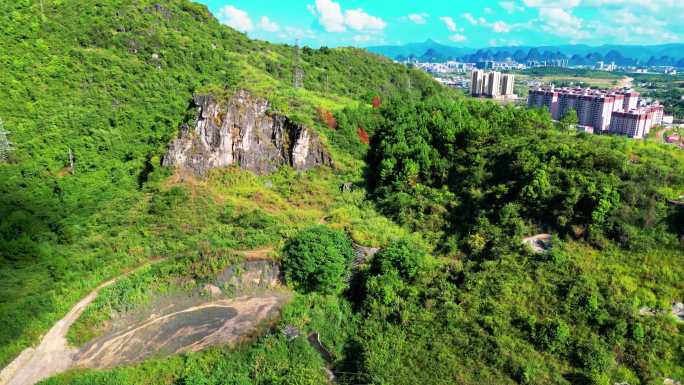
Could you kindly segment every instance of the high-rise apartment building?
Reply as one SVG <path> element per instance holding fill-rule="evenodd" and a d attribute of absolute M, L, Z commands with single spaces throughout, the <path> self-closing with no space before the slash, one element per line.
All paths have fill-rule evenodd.
<path fill-rule="evenodd" d="M 630 111 L 635 110 L 638 106 L 638 102 L 640 94 L 636 92 L 631 91 L 624 94 L 624 99 L 623 110 L 626 111 Z"/>
<path fill-rule="evenodd" d="M 530 90 L 528 101 L 528 107 L 544 107 L 548 109 L 555 120 L 559 120 L 572 110 L 576 111 L 579 125 L 590 128 L 594 133 L 609 132 L 616 133 L 636 138 L 641 138 L 648 134 L 652 126 L 661 124 L 663 116 L 663 107 L 657 104 L 642 108 L 638 107 L 639 94 L 632 91 L 626 92 L 615 90 L 599 90 L 579 88 L 556 88 L 552 86 L 547 88 L 538 88 Z"/>
<path fill-rule="evenodd" d="M 514 75 L 510 74 L 504 74 L 494 71 L 490 72 L 486 72 L 482 70 L 474 70 L 471 75 L 471 96 L 485 96 L 493 98 L 508 97 L 513 96 L 514 84 Z"/>
<path fill-rule="evenodd" d="M 501 72 L 489 72 L 487 75 L 487 86 L 485 94 L 488 96 L 495 98 L 501 95 Z"/>
<path fill-rule="evenodd" d="M 513 74 L 504 74 L 502 75 L 501 86 L 501 94 L 506 96 L 508 95 L 512 95 L 514 91 L 514 80 L 515 78 Z"/>
<path fill-rule="evenodd" d="M 473 70 L 471 76 L 471 96 L 480 96 L 483 94 L 485 79 L 485 72 L 481 70 Z"/>

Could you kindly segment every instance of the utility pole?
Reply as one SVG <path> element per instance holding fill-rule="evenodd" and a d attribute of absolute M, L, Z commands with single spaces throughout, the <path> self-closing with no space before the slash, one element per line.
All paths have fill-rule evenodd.
<path fill-rule="evenodd" d="M 301 67 L 301 56 L 299 44 L 299 40 L 297 38 L 294 50 L 294 58 L 293 81 L 293 85 L 295 89 L 303 87 L 303 77 L 304 73 Z"/>
<path fill-rule="evenodd" d="M 71 174 L 74 175 L 75 171 L 74 160 L 73 153 L 70 147 L 68 147 L 68 153 L 69 165 L 69 169 Z"/>
<path fill-rule="evenodd" d="M 13 150 L 12 145 L 7 136 L 10 133 L 4 130 L 4 124 L 1 118 L 0 120 L 0 162 L 4 163 L 9 160 L 9 153 Z"/>

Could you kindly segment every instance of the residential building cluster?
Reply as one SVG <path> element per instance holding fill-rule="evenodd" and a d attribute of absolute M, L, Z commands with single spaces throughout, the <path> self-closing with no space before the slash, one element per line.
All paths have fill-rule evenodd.
<path fill-rule="evenodd" d="M 515 62 L 511 58 L 503 61 L 484 61 L 476 62 L 474 66 L 478 69 L 485 70 L 503 71 L 514 70 L 521 70 L 526 69 L 526 65 Z"/>
<path fill-rule="evenodd" d="M 443 63 L 428 63 L 416 62 L 412 64 L 421 69 L 429 73 L 437 74 L 458 73 L 465 73 L 476 67 L 473 63 L 466 63 L 454 61 L 448 61 Z"/>
<path fill-rule="evenodd" d="M 596 133 L 604 133 L 608 132 L 628 136 L 634 138 L 643 138 L 649 133 L 651 128 L 662 123 L 664 110 L 663 106 L 657 103 L 650 104 L 640 103 L 640 94 L 631 90 L 600 90 L 585 88 L 555 88 L 553 85 L 549 87 L 537 87 L 530 90 L 528 100 L 528 107 L 546 108 L 550 111 L 553 119 L 559 120 L 571 110 L 576 110 L 579 125 L 586 131 Z"/>
<path fill-rule="evenodd" d="M 613 62 L 609 63 L 606 63 L 602 61 L 598 61 L 596 65 L 595 69 L 603 71 L 612 72 L 618 70 L 618 66 Z"/>
<path fill-rule="evenodd" d="M 471 95 L 477 97 L 487 97 L 496 99 L 501 98 L 514 98 L 514 88 L 515 78 L 513 74 L 503 74 L 497 71 L 487 72 L 480 70 L 474 70 L 471 74 Z"/>
<path fill-rule="evenodd" d="M 491 60 L 472 62 L 451 61 L 443 62 L 421 62 L 415 59 L 408 59 L 400 62 L 406 65 L 412 65 L 429 73 L 436 74 L 468 73 L 474 69 L 501 71 L 524 70 L 529 68 L 542 67 L 572 68 L 577 69 L 591 69 L 610 72 L 616 71 L 630 73 L 640 73 L 667 74 L 676 75 L 678 71 L 677 67 L 669 66 L 627 65 L 619 65 L 614 62 L 609 62 L 599 61 L 593 64 L 575 65 L 570 65 L 570 59 L 528 60 L 523 63 L 518 62 L 510 58 L 501 61 Z"/>
<path fill-rule="evenodd" d="M 536 67 L 548 67 L 569 68 L 569 59 L 551 59 L 549 60 L 528 60 L 526 64 L 529 67 L 535 68 Z"/>

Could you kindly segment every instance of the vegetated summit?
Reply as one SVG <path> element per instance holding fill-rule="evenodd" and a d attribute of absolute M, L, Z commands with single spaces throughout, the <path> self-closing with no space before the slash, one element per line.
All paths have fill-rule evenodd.
<path fill-rule="evenodd" d="M 48 383 L 214 384 L 275 383 L 317 384 L 327 382 L 327 366 L 341 383 L 426 384 L 660 383 L 684 378 L 682 323 L 671 315 L 672 303 L 684 300 L 682 249 L 683 210 L 672 203 L 684 191 L 683 154 L 655 143 L 579 134 L 552 123 L 548 113 L 469 100 L 436 84 L 426 75 L 355 48 L 301 48 L 256 41 L 219 24 L 206 8 L 188 1 L 54 1 L 1 3 L 0 114 L 14 147 L 7 163 L 0 164 L 0 270 L 3 294 L 0 304 L 0 362 L 3 366 L 34 342 L 79 299 L 105 279 L 150 259 L 169 258 L 156 267 L 139 271 L 104 292 L 70 331 L 70 342 L 79 345 L 101 334 L 110 319 L 150 303 L 154 297 L 200 287 L 241 255 L 271 250 L 285 265 L 289 286 L 299 291 L 272 328 L 240 345 L 157 359 L 106 371 L 74 371 L 51 378 Z M 215 101 L 214 126 L 224 123 L 222 106 L 235 106 L 235 96 L 246 93 L 268 100 L 268 117 L 281 116 L 319 136 L 334 165 L 297 172 L 287 165 L 263 176 L 235 167 L 213 169 L 198 177 L 162 166 L 161 160 L 182 129 L 191 134 L 198 121 L 196 100 Z M 522 237 L 542 232 L 554 233 L 553 250 L 538 255 L 521 245 Z M 280 331 L 293 326 L 307 334 L 316 332 L 329 354 L 323 357 L 302 337 L 291 339 Z M 352 244 L 381 251 L 356 259 L 351 269 Z M 294 88 L 298 66 L 303 74 L 302 87 Z"/>

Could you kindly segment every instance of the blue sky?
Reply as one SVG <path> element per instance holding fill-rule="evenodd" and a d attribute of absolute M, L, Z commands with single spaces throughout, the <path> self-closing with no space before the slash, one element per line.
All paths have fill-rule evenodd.
<path fill-rule="evenodd" d="M 515 45 L 579 44 L 599 45 L 604 44 L 657 44 L 684 41 L 684 0 L 436 0 L 432 1 L 406 0 L 198 0 L 208 6 L 221 22 L 246 33 L 251 37 L 276 42 L 292 43 L 298 37 L 306 46 L 363 46 L 406 43 L 423 41 L 429 38 L 450 45 L 472 47 Z"/>

